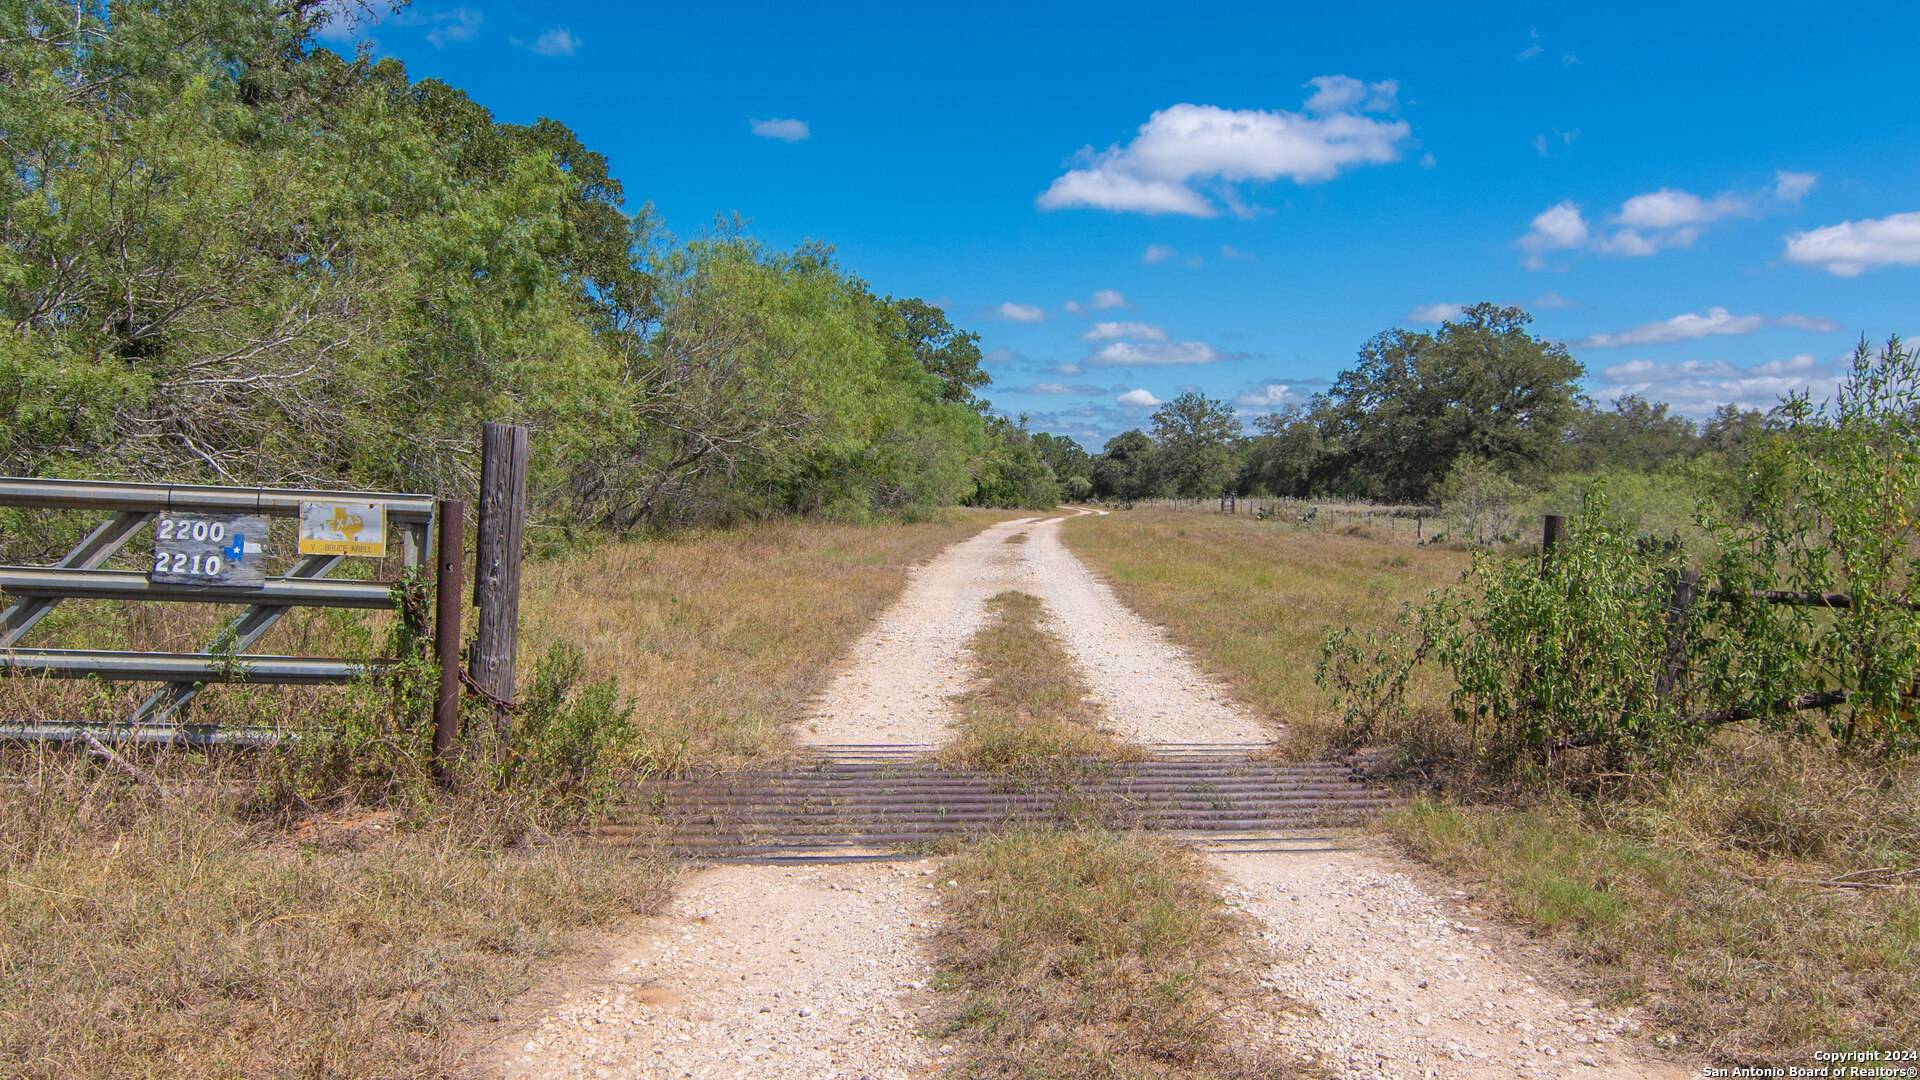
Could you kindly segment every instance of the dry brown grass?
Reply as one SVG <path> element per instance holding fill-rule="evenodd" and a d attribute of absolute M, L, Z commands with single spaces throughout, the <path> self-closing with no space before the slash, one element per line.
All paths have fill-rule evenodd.
<path fill-rule="evenodd" d="M 1728 730 L 1688 766 L 1671 774 L 1619 777 L 1583 796 L 1506 791 L 1506 801 L 1469 805 L 1455 799 L 1418 798 L 1384 825 L 1412 854 L 1484 889 L 1509 915 L 1558 943 L 1616 998 L 1644 1002 L 1691 1051 L 1721 1063 L 1812 1062 L 1812 1051 L 1920 1045 L 1920 763 L 1874 764 L 1821 746 Z M 1068 522 L 1067 541 L 1114 583 L 1128 603 L 1155 619 L 1252 703 L 1290 723 L 1325 731 L 1338 719 L 1312 675 L 1327 627 L 1381 628 L 1396 620 L 1401 604 L 1456 576 L 1465 555 L 1354 536 L 1312 534 L 1214 515 L 1137 511 Z M 1432 671 L 1412 691 L 1417 710 L 1443 708 L 1447 686 Z M 1415 738 L 1411 730 L 1379 732 L 1388 739 Z"/>
<path fill-rule="evenodd" d="M 614 677 L 635 703 L 645 763 L 667 768 L 690 761 L 721 762 L 780 752 L 789 745 L 785 729 L 826 679 L 836 658 L 901 589 L 912 566 L 990 523 L 1019 515 L 993 511 L 955 510 L 934 521 L 907 525 L 863 526 L 787 522 L 605 546 L 581 555 L 528 568 L 523 655 L 536 654 L 547 640 L 571 639 L 586 647 L 589 677 Z"/>
<path fill-rule="evenodd" d="M 451 1071 L 449 1032 L 492 1015 L 580 931 L 655 907 L 667 889 L 672 869 L 643 855 L 567 842 L 502 846 L 522 829 L 500 805 L 440 797 L 396 812 L 358 813 L 286 824 L 254 815 L 248 805 L 262 762 L 185 753 L 134 755 L 162 784 L 146 786 L 60 750 L 10 751 L 0 762 L 0 1076 L 433 1076 Z M 1005 514 L 958 511 L 936 522 L 904 526 L 784 524 L 615 545 L 528 566 L 521 657 L 528 670 L 551 642 L 572 638 L 586 647 L 590 677 L 615 677 L 636 702 L 645 766 L 770 752 L 844 647 L 900 589 L 911 565 Z M 34 635 L 37 644 L 195 648 L 229 612 L 187 605 L 72 605 Z M 17 717 L 96 718 L 129 708 L 137 688 L 99 689 L 80 683 L 0 681 L 0 700 Z M 261 649 L 294 652 L 374 651 L 385 615 L 306 611 L 276 628 Z M 196 718 L 259 723 L 325 707 L 339 688 L 213 687 Z"/>
<path fill-rule="evenodd" d="M 1313 680 L 1325 633 L 1332 628 L 1387 629 L 1397 622 L 1403 603 L 1421 600 L 1429 589 L 1455 581 L 1468 562 L 1463 553 L 1364 537 L 1310 532 L 1249 518 L 1165 510 L 1137 510 L 1069 519 L 1062 528 L 1069 547 L 1103 576 L 1133 610 L 1160 624 L 1208 670 L 1224 679 L 1253 710 L 1286 726 L 1293 754 L 1320 750 L 1338 726 L 1338 712 Z M 1442 689 L 1422 684 L 1413 693 L 1437 697 Z"/>
<path fill-rule="evenodd" d="M 956 767 L 1036 774 L 1103 761 L 1133 760 L 1143 752 L 1102 728 L 1101 715 L 1064 644 L 1042 624 L 1044 604 L 1029 594 L 1009 591 L 988 600 L 989 622 L 968 643 L 974 669 L 974 685 L 959 698 L 958 734 L 941 749 L 942 762 Z"/>
<path fill-rule="evenodd" d="M 0 1074 L 25 1077 L 424 1076 L 449 1072 L 448 1035 L 460 1024 L 486 1020 L 580 931 L 655 907 L 664 896 L 669 871 L 648 857 L 567 843 L 502 851 L 472 823 L 485 808 L 445 804 L 431 815 L 404 823 L 385 813 L 312 821 L 292 833 L 252 820 L 243 810 L 250 765 L 181 757 L 146 762 L 163 786 L 134 785 L 61 753 L 9 751 L 0 807 Z"/>
<path fill-rule="evenodd" d="M 1509 912 L 1559 942 L 1620 999 L 1641 1000 L 1694 1050 L 1719 1063 L 1776 1064 L 1812 1061 L 1814 1050 L 1920 1046 L 1920 767 L 1874 765 L 1837 758 L 1830 749 L 1731 733 L 1693 767 L 1667 779 L 1639 778 L 1615 798 L 1551 797 L 1520 806 L 1468 806 L 1423 799 L 1389 818 L 1389 828 L 1412 852 L 1450 872 L 1482 883 Z"/>
<path fill-rule="evenodd" d="M 1210 872 L 1193 853 L 1153 836 L 1100 830 L 1002 833 L 971 846 L 948 861 L 938 949 L 939 988 L 955 996 L 947 1028 L 963 1040 L 955 1075 L 1068 1080 L 1208 1080 L 1212 1078 L 1296 1075 L 1285 1063 L 1237 1039 L 1227 1015 L 1235 1008 L 1257 1008 L 1263 953 L 1252 926 L 1225 906 Z"/>

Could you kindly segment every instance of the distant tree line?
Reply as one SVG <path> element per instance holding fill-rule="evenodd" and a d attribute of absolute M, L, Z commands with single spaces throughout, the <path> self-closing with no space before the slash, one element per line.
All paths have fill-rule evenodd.
<path fill-rule="evenodd" d="M 543 514 L 628 528 L 781 513 L 913 515 L 950 502 L 1051 506 L 1061 493 L 1038 438 L 986 412 L 978 340 L 924 301 L 880 296 L 820 246 L 770 252 L 725 224 L 701 241 L 676 243 L 644 208 L 632 214 L 606 161 L 557 121 L 502 125 L 459 90 L 363 52 L 350 60 L 315 45 L 317 31 L 343 7 L 314 0 L 162 0 L 141 4 L 25 0 L 0 6 L 0 149 L 9 159 L 0 223 L 0 379 L 0 473 L 462 490 L 473 485 L 480 421 L 513 419 L 536 429 L 531 491 Z"/>
<path fill-rule="evenodd" d="M 1307 403 L 1257 418 L 1248 432 L 1228 403 L 1184 392 L 1154 413 L 1150 430 L 1129 430 L 1108 441 L 1102 452 L 1084 460 L 1050 457 L 1070 494 L 1081 476 L 1091 497 L 1120 501 L 1156 497 L 1212 497 L 1221 494 L 1354 498 L 1432 504 L 1453 490 L 1478 498 L 1493 484 L 1539 486 L 1555 473 L 1618 468 L 1645 470 L 1707 452 L 1733 453 L 1770 422 L 1761 412 L 1724 406 L 1704 425 L 1670 411 L 1669 406 L 1627 395 L 1605 408 L 1582 396 L 1578 383 L 1585 371 L 1562 345 L 1530 334 L 1531 317 L 1518 308 L 1481 303 L 1431 332 L 1391 329 L 1364 343 L 1357 363 Z"/>

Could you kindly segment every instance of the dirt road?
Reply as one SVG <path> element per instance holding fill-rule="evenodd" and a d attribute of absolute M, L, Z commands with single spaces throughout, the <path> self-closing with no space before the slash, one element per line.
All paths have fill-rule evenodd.
<path fill-rule="evenodd" d="M 932 860 L 899 863 L 720 867 L 693 876 L 669 914 L 650 920 L 608 963 L 569 975 L 559 1001 L 480 1063 L 483 1074 L 519 1077 L 657 1077 L 892 1078 L 936 1072 L 946 1048 L 920 1032 L 935 1008 L 928 964 L 930 929 L 938 914 Z M 1474 929 L 1392 855 L 1358 849 L 1211 855 L 1231 900 L 1258 919 L 1279 958 L 1267 981 L 1305 1009 L 1271 1017 L 1272 1036 L 1335 1075 L 1358 1077 L 1678 1077 L 1686 1071 L 1647 1058 L 1626 1035 L 1634 1023 L 1558 992 L 1523 969 L 1524 954 L 1504 935 Z M 950 730 L 952 696 L 966 685 L 966 642 L 984 624 L 986 599 L 1009 588 L 1040 596 L 1117 734 L 1142 743 L 1258 743 L 1272 735 L 1153 626 L 1129 611 L 1061 542 L 1061 517 L 1001 522 L 916 570 L 901 598 L 856 645 L 796 734 L 815 745 L 938 745 Z"/>

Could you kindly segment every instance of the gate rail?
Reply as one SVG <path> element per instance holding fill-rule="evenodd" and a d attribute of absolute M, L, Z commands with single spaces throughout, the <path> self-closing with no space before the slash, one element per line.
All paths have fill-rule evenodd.
<path fill-rule="evenodd" d="M 288 518 L 300 516 L 303 502 L 378 503 L 399 535 L 402 564 L 409 572 L 422 566 L 435 514 L 435 498 L 418 494 L 66 480 L 0 477 L 0 506 L 108 512 L 112 514 L 53 566 L 0 566 L 0 589 L 14 599 L 0 614 L 0 674 L 164 683 L 127 718 L 133 725 L 176 725 L 183 709 L 210 682 L 303 685 L 344 683 L 387 666 L 385 661 L 245 654 L 294 606 L 378 609 L 391 604 L 389 583 L 327 579 L 347 556 L 299 554 L 283 574 L 256 585 L 160 583 L 139 572 L 100 569 L 158 515 L 170 513 L 244 514 Z M 175 653 L 29 648 L 18 646 L 27 632 L 66 598 L 248 604 L 201 653 Z"/>

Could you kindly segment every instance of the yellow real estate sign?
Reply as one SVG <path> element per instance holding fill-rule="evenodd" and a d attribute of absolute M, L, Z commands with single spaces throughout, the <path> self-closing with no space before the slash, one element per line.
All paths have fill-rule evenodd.
<path fill-rule="evenodd" d="M 340 555 L 382 558 L 386 551 L 385 507 L 381 503 L 302 502 L 301 507 L 298 552 L 304 555 Z"/>

